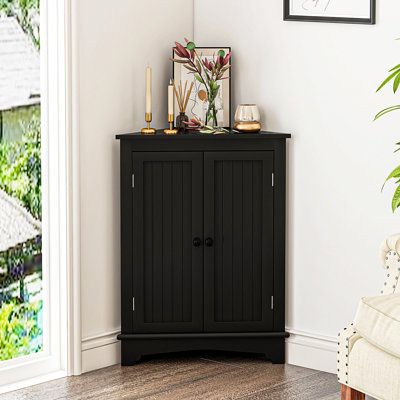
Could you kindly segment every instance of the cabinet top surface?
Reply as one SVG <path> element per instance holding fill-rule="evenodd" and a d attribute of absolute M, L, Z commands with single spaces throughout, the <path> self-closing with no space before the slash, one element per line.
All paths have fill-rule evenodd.
<path fill-rule="evenodd" d="M 193 133 L 173 135 L 165 135 L 161 129 L 154 135 L 143 135 L 139 132 L 123 134 L 116 135 L 116 139 L 123 140 L 139 140 L 137 139 L 146 140 L 210 140 L 221 139 L 225 140 L 236 139 L 260 139 L 264 140 L 273 139 L 286 139 L 291 137 L 291 134 L 283 133 L 279 133 L 263 131 L 259 133 L 251 134 L 247 133 L 243 134 L 240 134 L 232 132 L 224 134 L 219 134 L 215 135 L 211 134 Z"/>

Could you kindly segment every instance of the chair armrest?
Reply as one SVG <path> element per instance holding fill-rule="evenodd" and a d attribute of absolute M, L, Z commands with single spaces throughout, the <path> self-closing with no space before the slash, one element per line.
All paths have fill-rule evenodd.
<path fill-rule="evenodd" d="M 400 286 L 399 282 L 400 278 L 400 234 L 396 234 L 389 237 L 382 243 L 380 250 L 380 256 L 382 265 L 386 272 L 386 276 L 383 288 L 381 291 L 382 295 L 392 294 L 400 291 Z"/>
<path fill-rule="evenodd" d="M 353 346 L 356 341 L 361 337 L 356 331 L 352 323 L 344 328 L 338 335 L 338 341 L 337 364 L 337 371 L 338 381 L 342 384 L 349 385 L 348 367 L 349 361 L 349 356 Z"/>

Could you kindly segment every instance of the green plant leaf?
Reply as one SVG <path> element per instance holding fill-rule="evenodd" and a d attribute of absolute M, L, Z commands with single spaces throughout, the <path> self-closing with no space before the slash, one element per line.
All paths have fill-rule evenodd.
<path fill-rule="evenodd" d="M 218 55 L 221 57 L 225 57 L 225 53 L 226 54 L 224 50 L 222 50 L 222 49 L 218 51 Z"/>
<path fill-rule="evenodd" d="M 374 121 L 375 121 L 384 115 L 388 113 L 392 112 L 396 110 L 400 110 L 400 105 L 396 105 L 394 106 L 393 106 L 386 108 L 382 110 L 375 116 Z"/>
<path fill-rule="evenodd" d="M 397 65 L 388 71 L 390 72 L 400 69 L 400 64 Z"/>
<path fill-rule="evenodd" d="M 190 51 L 194 50 L 196 47 L 195 43 L 193 42 L 188 42 L 186 48 Z"/>
<path fill-rule="evenodd" d="M 397 75 L 394 81 L 393 88 L 394 93 L 396 93 L 400 83 L 400 74 L 398 75 Z"/>
<path fill-rule="evenodd" d="M 396 210 L 400 205 L 400 184 L 396 189 L 393 196 L 392 201 L 392 211 L 395 212 Z"/>
<path fill-rule="evenodd" d="M 400 166 L 397 166 L 389 175 L 386 179 L 383 185 L 381 190 L 383 190 L 384 187 L 388 180 L 392 179 L 393 178 L 400 178 Z"/>
<path fill-rule="evenodd" d="M 199 81 L 199 82 L 204 84 L 204 82 L 202 78 L 201 78 L 199 74 L 195 73 L 197 74 L 194 74 L 195 79 Z"/>
<path fill-rule="evenodd" d="M 382 83 L 378 88 L 376 91 L 377 92 L 379 91 L 389 82 L 397 75 L 400 73 L 400 70 L 396 70 L 396 71 L 389 75 Z"/>

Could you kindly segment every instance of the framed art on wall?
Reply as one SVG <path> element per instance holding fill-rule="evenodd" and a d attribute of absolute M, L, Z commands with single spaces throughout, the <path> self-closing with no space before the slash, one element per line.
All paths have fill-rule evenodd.
<path fill-rule="evenodd" d="M 194 118 L 204 122 L 207 120 L 206 116 L 208 108 L 208 99 L 207 92 L 203 84 L 180 62 L 173 62 L 173 78 L 176 86 L 182 85 L 188 87 L 193 83 L 193 88 L 190 95 L 186 112 L 189 119 Z M 227 128 L 231 127 L 231 74 L 230 68 L 225 71 L 222 79 L 215 84 L 220 85 L 215 103 L 216 108 L 217 126 Z M 201 60 L 208 60 L 208 62 L 214 61 L 218 59 L 218 54 L 221 50 L 226 54 L 231 52 L 231 47 L 196 47 L 196 51 Z M 179 115 L 179 106 L 175 97 L 174 108 L 174 114 Z M 180 59 L 175 53 L 175 59 Z M 231 60 L 229 60 L 229 67 L 231 64 Z"/>
<path fill-rule="evenodd" d="M 376 0 L 284 0 L 284 20 L 322 22 L 352 23 L 355 24 L 375 24 L 375 18 Z"/>

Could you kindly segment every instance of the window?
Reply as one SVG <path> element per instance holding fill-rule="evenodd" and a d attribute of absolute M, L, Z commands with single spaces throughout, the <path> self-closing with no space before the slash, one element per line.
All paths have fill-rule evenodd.
<path fill-rule="evenodd" d="M 67 301 L 69 278 L 67 271 L 68 262 L 67 251 L 67 163 L 68 159 L 67 120 L 67 18 L 69 14 L 67 0 L 1 0 L 0 6 L 5 8 L 1 11 L 0 28 L 0 73 L 6 68 L 15 81 L 8 80 L 9 90 L 0 90 L 0 104 L 9 104 L 0 115 L 0 198 L 0 218 L 4 218 L 0 225 L 0 330 L 9 329 L 11 333 L 0 349 L 0 393 L 18 387 L 9 385 L 40 376 L 56 377 L 66 375 L 68 342 L 67 331 L 67 317 L 70 313 Z M 1 32 L 2 24 L 6 24 L 6 44 L 2 43 Z M 2 57 L 1 49 L 3 45 L 7 46 L 6 56 Z"/>

